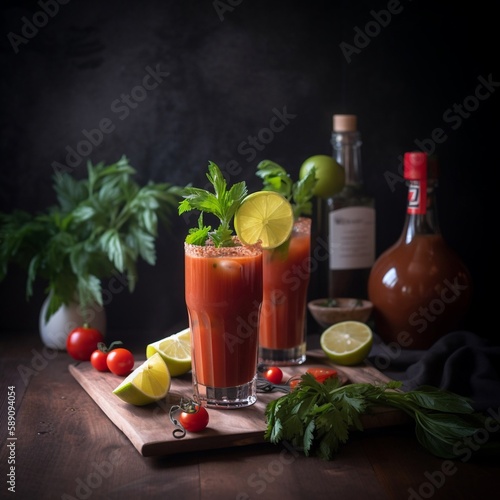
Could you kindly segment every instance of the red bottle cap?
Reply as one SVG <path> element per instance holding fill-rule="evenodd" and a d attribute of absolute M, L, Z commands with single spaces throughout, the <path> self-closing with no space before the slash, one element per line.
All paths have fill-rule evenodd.
<path fill-rule="evenodd" d="M 408 152 L 404 154 L 404 178 L 408 180 L 420 180 L 427 179 L 427 166 L 428 162 L 426 153 L 418 151 Z"/>

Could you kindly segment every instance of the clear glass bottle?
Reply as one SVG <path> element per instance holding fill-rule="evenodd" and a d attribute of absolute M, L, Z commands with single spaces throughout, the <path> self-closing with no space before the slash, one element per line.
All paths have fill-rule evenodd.
<path fill-rule="evenodd" d="M 363 189 L 361 166 L 361 136 L 357 128 L 357 115 L 345 115 L 335 114 L 333 118 L 332 144 L 335 158 L 345 169 L 345 185 L 342 191 L 327 200 L 329 256 L 329 298 L 340 297 L 367 298 L 367 284 L 370 271 L 375 259 L 375 207 L 374 198 L 367 195 Z"/>
<path fill-rule="evenodd" d="M 369 298 L 374 304 L 375 331 L 386 342 L 396 342 L 402 347 L 410 349 L 427 349 L 439 338 L 459 326 L 469 306 L 472 292 L 472 280 L 468 270 L 455 251 L 448 246 L 441 234 L 436 211 L 435 190 L 437 183 L 437 163 L 430 164 L 426 152 L 410 152 L 404 154 L 404 176 L 408 185 L 407 213 L 402 233 L 398 240 L 377 258 L 370 274 L 368 286 Z"/>

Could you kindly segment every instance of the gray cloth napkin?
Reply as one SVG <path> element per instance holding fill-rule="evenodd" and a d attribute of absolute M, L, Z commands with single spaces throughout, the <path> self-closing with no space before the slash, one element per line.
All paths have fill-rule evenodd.
<path fill-rule="evenodd" d="M 413 350 L 403 349 L 395 343 L 385 344 L 375 333 L 374 344 L 368 359 L 378 369 L 391 378 L 403 382 L 403 390 L 411 390 L 423 385 L 430 385 L 454 392 L 470 399 L 474 410 L 500 413 L 500 346 L 493 345 L 476 334 L 468 331 L 455 331 L 444 336 L 426 350 Z"/>

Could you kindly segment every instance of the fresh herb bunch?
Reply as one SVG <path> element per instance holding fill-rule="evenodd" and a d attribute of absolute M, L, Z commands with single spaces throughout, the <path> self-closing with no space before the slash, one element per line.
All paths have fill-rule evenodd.
<path fill-rule="evenodd" d="M 156 262 L 155 239 L 158 233 L 158 219 L 168 227 L 169 217 L 174 211 L 180 197 L 181 189 L 168 183 L 149 183 L 141 188 L 131 177 L 137 172 L 130 165 L 125 155 L 117 162 L 107 166 L 102 162 L 96 165 L 87 164 L 88 177 L 78 181 L 67 173 L 59 173 L 54 176 L 54 188 L 59 203 L 45 212 L 33 215 L 23 211 L 15 211 L 9 214 L 0 213 L 0 281 L 6 276 L 9 264 L 14 263 L 26 269 L 28 273 L 26 291 L 27 299 L 32 295 L 34 281 L 39 277 L 49 282 L 46 291 L 50 298 L 45 319 L 49 319 L 61 306 L 75 301 L 81 306 L 83 313 L 90 303 L 102 304 L 101 280 L 117 273 L 126 273 L 129 291 L 133 291 L 137 281 L 136 261 L 140 257 L 153 266 Z"/>
<path fill-rule="evenodd" d="M 214 193 L 199 188 L 189 187 L 185 188 L 182 195 L 185 199 L 180 202 L 178 210 L 180 215 L 188 211 L 197 210 L 201 212 L 198 221 L 198 227 L 190 229 L 185 241 L 190 244 L 204 246 L 209 238 L 216 247 L 222 247 L 233 246 L 233 230 L 231 226 L 234 215 L 247 194 L 247 188 L 245 182 L 236 183 L 228 190 L 226 181 L 221 171 L 217 165 L 209 161 L 207 177 L 214 188 Z M 220 225 L 213 230 L 211 226 L 204 225 L 203 218 L 204 213 L 214 214 L 219 219 Z"/>
<path fill-rule="evenodd" d="M 313 191 L 317 181 L 315 174 L 315 168 L 312 168 L 304 178 L 297 181 L 293 182 L 290 176 L 284 168 L 278 164 L 270 160 L 263 160 L 257 166 L 257 170 L 256 175 L 263 180 L 263 190 L 275 191 L 283 195 L 292 205 L 294 215 L 295 219 L 302 215 L 312 215 L 312 205 Z"/>
<path fill-rule="evenodd" d="M 350 429 L 363 430 L 360 416 L 370 413 L 375 406 L 387 406 L 402 410 L 414 420 L 417 440 L 429 451 L 438 457 L 447 458 L 457 458 L 456 445 L 467 436 L 471 436 L 482 427 L 482 416 L 474 412 L 467 399 L 453 393 L 427 386 L 408 392 L 397 391 L 401 386 L 401 382 L 393 381 L 386 384 L 375 385 L 367 383 L 350 384 L 342 386 L 339 378 L 329 378 L 323 383 L 317 382 L 311 374 L 303 374 L 298 387 L 288 394 L 270 402 L 266 408 L 267 427 L 264 438 L 275 444 L 286 440 L 307 456 L 314 454 L 324 459 L 330 459 L 348 439 Z"/>

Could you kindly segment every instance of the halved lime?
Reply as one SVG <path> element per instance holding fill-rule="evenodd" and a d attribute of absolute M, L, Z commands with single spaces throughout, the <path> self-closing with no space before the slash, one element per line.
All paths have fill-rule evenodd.
<path fill-rule="evenodd" d="M 171 377 L 167 366 L 160 354 L 155 354 L 149 358 L 128 375 L 113 391 L 114 394 L 127 403 L 138 406 L 141 406 L 155 402 L 166 397 L 170 389 Z"/>
<path fill-rule="evenodd" d="M 234 224 L 236 233 L 238 237 L 243 243 L 248 245 L 255 244 L 260 241 L 263 248 L 268 249 L 276 248 L 286 241 L 290 236 L 293 228 L 294 218 L 292 206 L 288 200 L 280 194 L 272 191 L 259 191 L 249 195 L 243 200 L 234 217 Z"/>
<path fill-rule="evenodd" d="M 191 370 L 191 346 L 190 329 L 186 328 L 177 333 L 147 345 L 146 350 L 146 357 L 149 358 L 158 352 L 167 364 L 171 377 L 181 376 Z"/>
<path fill-rule="evenodd" d="M 373 333 L 369 326 L 364 323 L 356 321 L 345 321 L 329 326 L 322 334 L 320 338 L 320 344 L 327 357 L 336 363 L 342 365 L 354 365 L 362 363 L 369 353 L 373 344 Z"/>

